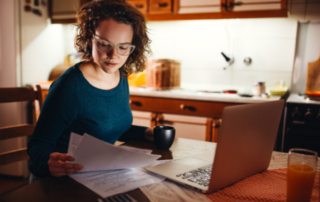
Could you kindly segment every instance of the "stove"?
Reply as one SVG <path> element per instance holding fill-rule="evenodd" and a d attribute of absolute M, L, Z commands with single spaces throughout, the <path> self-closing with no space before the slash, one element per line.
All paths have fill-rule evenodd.
<path fill-rule="evenodd" d="M 308 96 L 301 94 L 291 94 L 287 100 L 285 111 L 285 116 L 284 118 L 285 122 L 283 130 L 282 147 L 282 152 L 288 152 L 289 149 L 294 148 L 303 148 L 312 150 L 317 151 L 320 155 L 320 101 L 319 97 Z"/>

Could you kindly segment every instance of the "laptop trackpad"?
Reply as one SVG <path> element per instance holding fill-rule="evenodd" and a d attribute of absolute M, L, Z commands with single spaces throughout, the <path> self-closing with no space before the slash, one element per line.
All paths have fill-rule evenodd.
<path fill-rule="evenodd" d="M 208 161 L 203 160 L 198 158 L 191 157 L 189 158 L 182 159 L 171 163 L 176 164 L 178 164 L 184 166 L 192 167 L 196 167 L 203 166 L 208 164 Z"/>
<path fill-rule="evenodd" d="M 187 158 L 171 162 L 165 163 L 158 165 L 146 168 L 148 170 L 164 176 L 172 178 L 179 174 L 186 172 L 202 167 L 209 165 L 210 165 L 210 162 L 196 158 L 192 157 L 188 157 L 190 158 Z"/>

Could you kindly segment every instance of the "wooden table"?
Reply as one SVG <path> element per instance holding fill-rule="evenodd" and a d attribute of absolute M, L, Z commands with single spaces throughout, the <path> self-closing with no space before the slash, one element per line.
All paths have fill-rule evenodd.
<path fill-rule="evenodd" d="M 43 201 L 62 202 L 66 201 L 69 202 L 81 202 L 96 201 L 101 197 L 96 194 L 81 184 L 75 181 L 71 178 L 67 176 L 58 178 L 52 177 L 47 177 L 30 184 L 4 195 L 0 196 L 0 202 L 15 202 L 19 201 L 28 202 L 45 202 Z M 178 138 L 174 142 L 170 150 L 160 150 L 156 149 L 153 143 L 145 142 L 131 141 L 124 144 L 123 146 L 127 146 L 153 150 L 152 154 L 158 154 L 162 155 L 162 159 L 176 159 L 181 158 L 215 149 L 215 143 Z M 149 201 L 145 195 L 138 189 L 128 192 L 128 194 L 140 202 L 147 202 Z"/>

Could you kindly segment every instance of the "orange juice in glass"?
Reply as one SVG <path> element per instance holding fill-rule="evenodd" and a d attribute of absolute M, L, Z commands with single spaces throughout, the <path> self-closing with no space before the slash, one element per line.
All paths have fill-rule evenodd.
<path fill-rule="evenodd" d="M 313 187 L 314 183 L 316 170 L 317 160 L 317 152 L 312 151 L 304 149 L 290 149 L 289 154 L 288 162 L 287 177 L 287 202 L 310 202 Z"/>

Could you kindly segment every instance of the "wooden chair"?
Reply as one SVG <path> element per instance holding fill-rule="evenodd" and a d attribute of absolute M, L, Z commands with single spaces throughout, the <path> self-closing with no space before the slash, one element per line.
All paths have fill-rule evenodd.
<path fill-rule="evenodd" d="M 0 88 L 0 103 L 18 102 L 25 101 L 30 101 L 34 102 L 35 116 L 37 121 L 42 105 L 42 100 L 41 89 L 39 85 L 38 85 L 33 88 L 35 89 L 25 87 L 5 88 Z M 20 125 L 8 126 L 4 127 L 0 127 L 0 141 L 8 139 L 28 136 L 32 136 L 35 126 L 36 125 L 30 124 L 22 124 Z M 0 166 L 12 163 L 29 159 L 27 152 L 27 148 L 19 149 L 2 153 L 0 153 Z"/>

